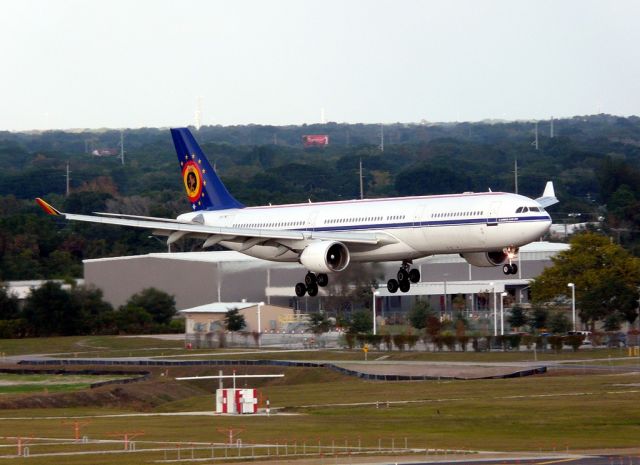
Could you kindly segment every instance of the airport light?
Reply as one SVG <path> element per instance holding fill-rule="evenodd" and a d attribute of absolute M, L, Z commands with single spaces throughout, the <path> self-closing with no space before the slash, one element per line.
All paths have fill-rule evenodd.
<path fill-rule="evenodd" d="M 503 292 L 499 295 L 501 296 L 500 303 L 500 329 L 501 335 L 504 335 L 504 299 L 508 294 L 507 292 Z"/>
<path fill-rule="evenodd" d="M 261 344 L 261 340 L 260 342 L 261 336 L 261 308 L 264 304 L 263 300 L 262 302 L 257 303 L 257 321 L 258 335 L 259 333 L 258 340 L 258 345 L 260 348 Z"/>
<path fill-rule="evenodd" d="M 376 311 L 376 299 L 378 295 L 380 295 L 379 291 L 375 290 L 373 293 L 372 304 L 373 325 L 373 335 L 376 335 L 377 333 Z"/>
<path fill-rule="evenodd" d="M 494 322 L 494 336 L 497 336 L 497 304 L 496 300 L 497 298 L 495 290 L 495 286 L 494 282 L 490 282 L 491 287 L 492 285 L 493 302 L 494 312 L 493 310 Z"/>
<path fill-rule="evenodd" d="M 573 330 L 575 333 L 576 329 L 576 319 L 575 298 L 575 284 L 573 283 L 568 283 L 567 286 L 571 288 L 572 292 L 572 322 Z"/>

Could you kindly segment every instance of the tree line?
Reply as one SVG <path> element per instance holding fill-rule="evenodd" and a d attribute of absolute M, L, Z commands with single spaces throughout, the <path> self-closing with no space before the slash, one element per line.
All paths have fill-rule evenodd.
<path fill-rule="evenodd" d="M 184 332 L 184 321 L 172 319 L 176 315 L 175 300 L 172 296 L 153 288 L 148 288 L 130 297 L 125 304 L 116 309 L 103 300 L 102 291 L 93 287 L 71 285 L 68 290 L 60 282 L 48 281 L 38 288 L 34 288 L 22 303 L 4 287 L 0 287 L 0 338 L 11 338 L 84 335 L 139 334 L 174 332 Z"/>

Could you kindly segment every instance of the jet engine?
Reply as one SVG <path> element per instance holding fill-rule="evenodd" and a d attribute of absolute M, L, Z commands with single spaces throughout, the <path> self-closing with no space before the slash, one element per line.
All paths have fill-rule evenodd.
<path fill-rule="evenodd" d="M 338 272 L 344 270 L 348 265 L 350 261 L 350 255 L 346 246 L 340 242 L 332 241 L 319 241 L 312 243 L 305 248 L 300 255 L 300 263 L 309 270 L 316 273 L 323 273 Z"/>
<path fill-rule="evenodd" d="M 466 260 L 470 264 L 479 267 L 489 267 L 498 266 L 504 263 L 508 259 L 508 255 L 502 251 L 494 251 L 490 252 L 463 253 L 459 255 Z"/>

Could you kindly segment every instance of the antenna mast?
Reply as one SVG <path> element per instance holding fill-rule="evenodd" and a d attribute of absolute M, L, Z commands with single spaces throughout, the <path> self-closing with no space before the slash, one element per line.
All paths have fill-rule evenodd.
<path fill-rule="evenodd" d="M 551 116 L 550 123 L 550 138 L 554 138 L 554 120 L 553 116 Z"/>
<path fill-rule="evenodd" d="M 125 157 L 124 152 L 125 154 L 124 147 L 124 132 L 122 129 L 120 132 L 120 152 L 121 164 L 124 165 L 125 161 Z"/>
<path fill-rule="evenodd" d="M 384 126 L 381 122 L 380 127 L 380 151 L 383 152 L 384 150 Z"/>
<path fill-rule="evenodd" d="M 202 102 L 203 98 L 198 96 L 196 104 L 195 119 L 195 128 L 198 132 L 201 127 L 202 117 Z"/>
<path fill-rule="evenodd" d="M 538 150 L 539 148 L 538 129 L 538 121 L 535 121 L 535 139 L 533 145 L 535 146 L 535 150 Z"/>
<path fill-rule="evenodd" d="M 364 199 L 363 177 L 363 169 L 362 164 L 362 160 L 360 157 L 359 166 L 359 170 L 360 190 L 360 199 Z"/>
<path fill-rule="evenodd" d="M 518 194 L 518 164 L 517 157 L 514 162 L 514 177 L 515 183 L 514 181 L 515 187 L 515 194 Z"/>
<path fill-rule="evenodd" d="M 66 197 L 68 197 L 70 193 L 70 173 L 71 173 L 70 169 L 70 165 L 69 161 L 67 161 L 66 166 Z"/>

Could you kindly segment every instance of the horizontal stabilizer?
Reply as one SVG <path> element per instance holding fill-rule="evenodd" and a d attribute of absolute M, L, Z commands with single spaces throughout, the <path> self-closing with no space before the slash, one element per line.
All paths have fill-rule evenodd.
<path fill-rule="evenodd" d="M 544 208 L 553 205 L 560 201 L 556 198 L 553 183 L 552 181 L 547 181 L 544 191 L 541 197 L 534 199 Z"/>

